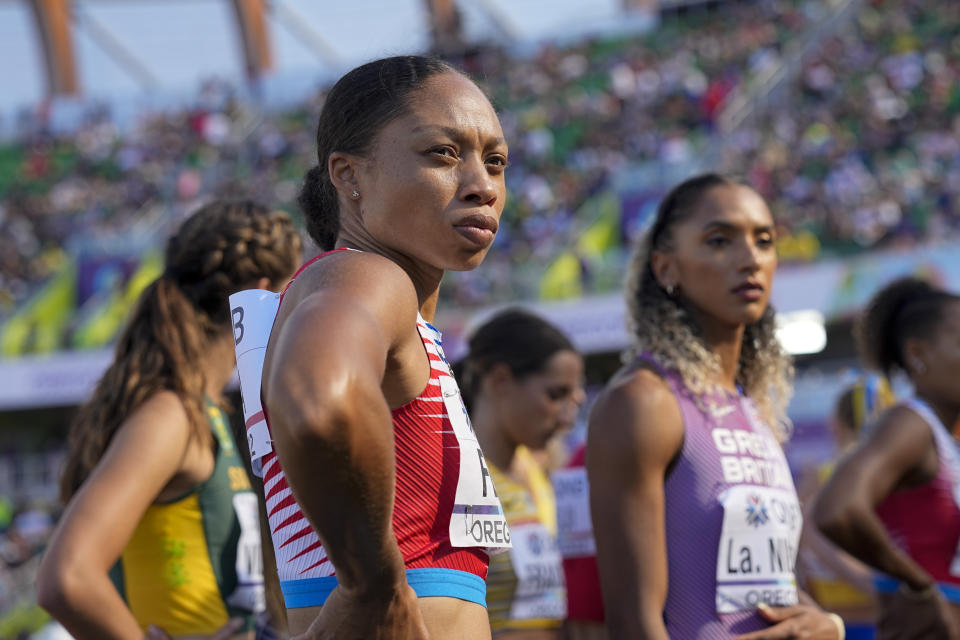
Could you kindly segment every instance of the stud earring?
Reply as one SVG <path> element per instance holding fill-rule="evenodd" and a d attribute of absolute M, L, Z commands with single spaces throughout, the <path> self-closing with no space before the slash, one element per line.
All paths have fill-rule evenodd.
<path fill-rule="evenodd" d="M 668 296 L 673 297 L 677 288 L 673 285 L 668 285 L 665 287 L 666 293 L 667 291 Z"/>
<path fill-rule="evenodd" d="M 352 198 L 356 199 L 360 197 L 360 194 L 358 190 L 354 189 L 351 194 Z"/>

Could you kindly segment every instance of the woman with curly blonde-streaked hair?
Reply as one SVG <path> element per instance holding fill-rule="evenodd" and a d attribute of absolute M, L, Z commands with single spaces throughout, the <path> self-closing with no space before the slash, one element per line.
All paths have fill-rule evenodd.
<path fill-rule="evenodd" d="M 662 201 L 653 225 L 632 263 L 627 291 L 634 338 L 625 366 L 615 375 L 594 406 L 590 420 L 586 457 L 592 515 L 607 628 L 610 639 L 633 638 L 759 639 L 797 637 L 831 640 L 843 637 L 842 620 L 802 601 L 793 571 L 803 518 L 781 444 L 790 432 L 785 408 L 790 396 L 792 365 L 774 336 L 774 313 L 768 302 L 777 263 L 774 220 L 764 200 L 751 188 L 716 174 L 706 174 L 677 185 Z"/>
<path fill-rule="evenodd" d="M 674 211 L 673 215 L 659 215 L 653 227 L 633 255 L 627 277 L 626 294 L 633 343 L 624 355 L 625 362 L 630 362 L 645 354 L 665 367 L 677 372 L 694 396 L 709 400 L 711 393 L 722 390 L 722 357 L 704 340 L 703 330 L 694 318 L 695 310 L 683 302 L 678 285 L 662 286 L 653 271 L 652 257 L 655 252 L 661 252 L 669 246 L 669 228 L 682 221 L 683 214 L 677 210 L 689 212 L 696 193 L 682 193 L 678 187 L 672 194 L 673 200 L 665 200 L 660 210 Z M 742 342 L 736 372 L 736 383 L 753 402 L 780 442 L 785 442 L 790 434 L 790 423 L 786 410 L 792 391 L 793 368 L 791 359 L 783 350 L 775 336 L 774 309 L 768 304 L 758 320 L 743 326 Z M 718 176 L 706 175 L 690 185 L 704 191 L 713 183 L 735 185 Z"/>
<path fill-rule="evenodd" d="M 255 618 L 265 607 L 257 503 L 232 433 L 221 410 L 223 391 L 235 369 L 234 331 L 227 297 L 243 288 L 280 289 L 301 262 L 301 239 L 288 215 L 249 201 L 214 201 L 192 214 L 166 243 L 164 273 L 144 290 L 117 342 L 113 360 L 72 424 L 61 486 L 66 509 L 44 557 L 37 579 L 38 601 L 77 638 L 182 638 L 252 638 Z"/>

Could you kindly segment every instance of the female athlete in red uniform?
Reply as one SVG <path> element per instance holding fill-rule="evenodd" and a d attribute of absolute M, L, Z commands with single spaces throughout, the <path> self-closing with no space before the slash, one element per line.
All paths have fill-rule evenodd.
<path fill-rule="evenodd" d="M 893 282 L 875 295 L 859 325 L 859 342 L 863 358 L 887 375 L 898 369 L 906 373 L 913 385 L 915 396 L 886 411 L 853 454 L 843 459 L 822 491 L 814 509 L 817 527 L 840 546 L 887 576 L 876 581 L 879 601 L 878 639 L 960 638 L 960 456 L 955 438 L 960 409 L 960 297 L 940 290 L 925 282 L 911 278 Z"/>
<path fill-rule="evenodd" d="M 262 458 L 267 510 L 292 633 L 319 638 L 488 638 L 490 633 L 484 602 L 488 549 L 509 547 L 509 531 L 436 331 L 432 324 L 443 271 L 477 268 L 493 241 L 504 205 L 507 147 L 498 118 L 486 96 L 473 82 L 441 61 L 412 55 L 373 61 L 349 72 L 331 89 L 320 117 L 317 136 L 319 165 L 309 172 L 300 198 L 311 236 L 328 252 L 308 264 L 288 287 L 276 317 L 263 365 L 262 396 L 275 452 Z"/>

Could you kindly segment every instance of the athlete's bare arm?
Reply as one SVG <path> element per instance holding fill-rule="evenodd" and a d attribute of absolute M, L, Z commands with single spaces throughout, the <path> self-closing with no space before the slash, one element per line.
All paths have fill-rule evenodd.
<path fill-rule="evenodd" d="M 185 409 L 177 396 L 171 392 L 160 392 L 148 400 L 126 420 L 116 433 L 103 458 L 70 502 L 48 546 L 37 577 L 38 601 L 78 639 L 126 639 L 143 637 L 138 624 L 107 575 L 123 552 L 143 514 L 184 467 L 198 466 L 191 461 L 190 428 Z M 207 475 L 212 472 L 213 456 L 207 455 Z"/>
<path fill-rule="evenodd" d="M 595 403 L 589 422 L 587 457 L 591 510 L 597 548 L 597 557 L 610 640 L 668 639 L 662 616 L 667 596 L 668 576 L 664 502 L 664 482 L 667 468 L 682 447 L 683 425 L 679 407 L 668 385 L 655 372 L 642 369 L 619 375 Z"/>
<path fill-rule="evenodd" d="M 276 452 L 293 492 L 304 513 L 318 533 L 337 572 L 339 584 L 310 631 L 310 637 L 386 637 L 402 639 L 426 637 L 414 592 L 406 584 L 403 560 L 392 529 L 395 479 L 392 409 L 417 396 L 429 378 L 429 366 L 416 330 L 417 296 L 410 278 L 392 262 L 375 254 L 345 253 L 325 258 L 306 271 L 291 286 L 277 320 L 265 360 L 263 391 Z M 291 618 L 291 632 L 298 633 L 305 629 Z"/>
<path fill-rule="evenodd" d="M 878 638 L 899 638 L 958 637 L 942 634 L 951 626 L 949 608 L 935 590 L 926 591 L 933 583 L 932 577 L 912 559 L 896 547 L 874 509 L 895 489 L 916 486 L 932 479 L 937 471 L 936 447 L 930 428 L 911 410 L 900 407 L 887 412 L 871 433 L 851 454 L 841 460 L 830 479 L 820 492 L 813 508 L 815 523 L 821 532 L 842 548 L 865 563 L 901 580 L 926 596 L 909 602 L 897 597 L 881 604 L 881 619 L 878 624 Z M 767 630 L 741 636 L 738 640 L 767 640 L 771 638 L 802 637 L 793 630 L 791 616 L 804 623 L 794 612 L 803 614 L 810 626 L 817 625 L 824 634 L 834 631 L 822 619 L 813 617 L 813 607 L 799 605 L 761 612 L 771 622 L 783 621 Z M 780 628 L 785 635 L 770 635 Z M 896 628 L 888 623 L 893 618 Z"/>
<path fill-rule="evenodd" d="M 917 485 L 931 479 L 938 472 L 935 443 L 929 426 L 909 408 L 897 407 L 888 412 L 866 439 L 848 456 L 841 460 L 830 479 L 821 491 L 814 506 L 814 519 L 821 532 L 846 551 L 871 566 L 906 583 L 916 590 L 921 590 L 931 585 L 933 581 L 930 575 L 895 545 L 874 510 L 894 489 Z"/>
<path fill-rule="evenodd" d="M 813 515 L 814 499 L 822 487 L 822 481 L 818 474 L 819 469 L 814 467 L 799 482 L 797 488 L 798 496 L 803 507 L 803 525 L 800 546 L 800 554 L 797 561 L 797 580 L 804 583 L 812 563 L 817 562 L 828 567 L 841 579 L 865 593 L 870 593 L 873 589 L 872 571 L 864 564 L 839 548 L 824 537 L 816 527 Z"/>

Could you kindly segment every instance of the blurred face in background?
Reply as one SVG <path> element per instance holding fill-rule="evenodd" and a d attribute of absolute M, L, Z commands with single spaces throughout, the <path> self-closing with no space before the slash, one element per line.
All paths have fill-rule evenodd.
<path fill-rule="evenodd" d="M 554 435 L 573 426 L 579 409 L 586 397 L 583 389 L 584 367 L 582 357 L 574 351 L 562 350 L 552 355 L 540 371 L 517 377 L 512 374 L 506 365 L 497 365 L 491 373 L 497 378 L 490 397 L 494 399 L 497 405 L 498 422 L 503 426 L 509 439 L 514 443 L 532 449 L 542 449 Z"/>
<path fill-rule="evenodd" d="M 918 393 L 928 399 L 954 405 L 960 408 L 960 302 L 951 302 L 944 308 L 943 315 L 934 332 L 926 339 L 911 339 L 905 346 L 907 364 L 911 370 L 910 376 Z"/>
<path fill-rule="evenodd" d="M 852 442 L 856 441 L 857 434 L 852 425 L 848 423 L 845 419 L 836 413 L 835 413 L 828 418 L 828 429 L 838 452 L 841 452 L 849 446 Z"/>

